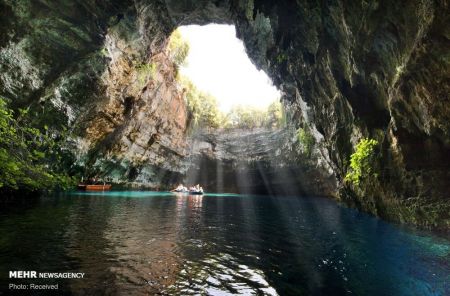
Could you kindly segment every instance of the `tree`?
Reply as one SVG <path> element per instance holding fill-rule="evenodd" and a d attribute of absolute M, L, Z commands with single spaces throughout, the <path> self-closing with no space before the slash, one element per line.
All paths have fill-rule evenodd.
<path fill-rule="evenodd" d="M 250 129 L 260 127 L 281 127 L 283 124 L 284 113 L 282 104 L 277 101 L 273 102 L 267 109 L 260 109 L 249 106 L 236 106 L 226 115 L 219 111 L 217 99 L 210 94 L 200 91 L 189 79 L 178 74 L 177 79 L 179 83 L 184 89 L 187 106 L 194 126 L 200 127 L 217 128 L 221 127 L 232 128 L 245 128 Z M 167 51 L 171 59 L 177 67 L 185 64 L 187 56 L 189 52 L 189 44 L 182 36 L 178 28 L 171 35 L 168 42 Z"/>
<path fill-rule="evenodd" d="M 179 30 L 180 29 L 176 29 L 171 35 L 169 39 L 168 47 L 168 52 L 171 59 L 177 67 L 185 65 L 187 56 L 189 52 L 190 46 L 188 42 L 183 38 Z"/>
<path fill-rule="evenodd" d="M 200 110 L 201 125 L 207 127 L 216 128 L 220 128 L 220 112 L 218 106 L 217 99 L 210 94 L 204 93 L 200 93 L 199 98 L 201 101 L 201 112 Z"/>
<path fill-rule="evenodd" d="M 278 102 L 274 102 L 266 109 L 262 109 L 251 106 L 243 106 L 241 105 L 233 107 L 228 113 L 226 117 L 228 121 L 227 127 L 231 128 L 235 128 L 250 129 L 262 127 L 281 127 L 282 115 L 282 105 Z"/>
<path fill-rule="evenodd" d="M 267 110 L 267 113 L 266 126 L 271 127 L 281 127 L 283 124 L 283 116 L 284 118 L 283 111 L 283 107 L 280 101 L 274 101 L 274 102 L 270 104 Z"/>
<path fill-rule="evenodd" d="M 187 104 L 188 110 L 192 117 L 193 125 L 197 127 L 206 128 L 217 128 L 221 127 L 223 120 L 223 116 L 219 110 L 218 103 L 216 98 L 210 94 L 203 92 L 196 88 L 194 84 L 187 78 L 179 75 L 178 80 L 185 92 L 185 96 Z"/>
<path fill-rule="evenodd" d="M 47 126 L 44 126 L 42 130 L 31 126 L 30 122 L 27 119 L 28 110 L 23 109 L 19 110 L 17 118 L 12 110 L 8 108 L 5 100 L 0 97 L 0 188 L 12 190 L 23 189 L 31 191 L 61 187 L 65 188 L 72 185 L 73 181 L 67 174 L 62 171 L 58 164 L 60 163 L 64 152 L 61 148 L 60 144 L 53 138 Z"/>

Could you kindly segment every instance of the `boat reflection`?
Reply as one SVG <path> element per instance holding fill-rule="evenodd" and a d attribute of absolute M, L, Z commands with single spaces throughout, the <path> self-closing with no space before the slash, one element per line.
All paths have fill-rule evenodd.
<path fill-rule="evenodd" d="M 188 209 L 189 208 L 197 208 L 202 207 L 203 199 L 203 195 L 196 195 L 178 192 L 174 192 L 175 197 L 176 195 L 177 201 L 177 208 L 180 207 L 180 209 L 183 205 L 187 204 Z"/>

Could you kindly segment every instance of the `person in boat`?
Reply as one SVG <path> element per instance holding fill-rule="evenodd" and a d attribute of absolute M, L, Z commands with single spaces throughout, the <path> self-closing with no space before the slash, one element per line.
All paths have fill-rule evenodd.
<path fill-rule="evenodd" d="M 96 176 L 88 178 L 86 184 L 89 185 L 95 185 L 99 184 L 99 178 L 97 174 Z"/>
<path fill-rule="evenodd" d="M 203 193 L 203 189 L 198 183 L 197 185 L 190 187 L 189 190 L 190 192 Z"/>
<path fill-rule="evenodd" d="M 171 190 L 171 192 L 183 192 L 187 191 L 187 189 L 183 184 L 179 184 L 175 189 Z"/>

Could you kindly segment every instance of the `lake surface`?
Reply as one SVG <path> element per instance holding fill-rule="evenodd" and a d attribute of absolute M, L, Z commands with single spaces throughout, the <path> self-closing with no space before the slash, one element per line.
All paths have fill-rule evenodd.
<path fill-rule="evenodd" d="M 58 284 L 60 293 L 79 295 L 150 295 L 158 293 L 165 295 L 439 295 L 450 295 L 450 240 L 429 233 L 391 224 L 323 198 L 279 197 L 239 195 L 220 195 L 190 196 L 150 192 L 110 192 L 106 193 L 76 193 L 44 197 L 24 208 L 0 208 L 0 294 L 8 292 L 7 283 Z M 9 270 L 35 270 L 39 272 L 82 272 L 86 274 L 84 279 L 7 279 Z"/>

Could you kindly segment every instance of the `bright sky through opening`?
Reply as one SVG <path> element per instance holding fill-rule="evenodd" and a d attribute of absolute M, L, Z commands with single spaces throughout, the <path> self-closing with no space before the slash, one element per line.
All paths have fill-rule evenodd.
<path fill-rule="evenodd" d="M 190 46 L 190 50 L 187 58 L 186 66 L 181 68 L 181 73 L 186 76 L 201 90 L 208 92 L 217 98 L 220 110 L 226 112 L 230 110 L 232 106 L 239 105 L 247 105 L 261 108 L 265 108 L 271 103 L 279 98 L 280 94 L 264 71 L 258 71 L 249 59 L 245 51 L 242 41 L 236 38 L 235 26 L 230 25 L 222 25 L 212 24 L 204 26 L 191 25 L 179 27 L 180 32 L 184 39 L 188 41 Z"/>

